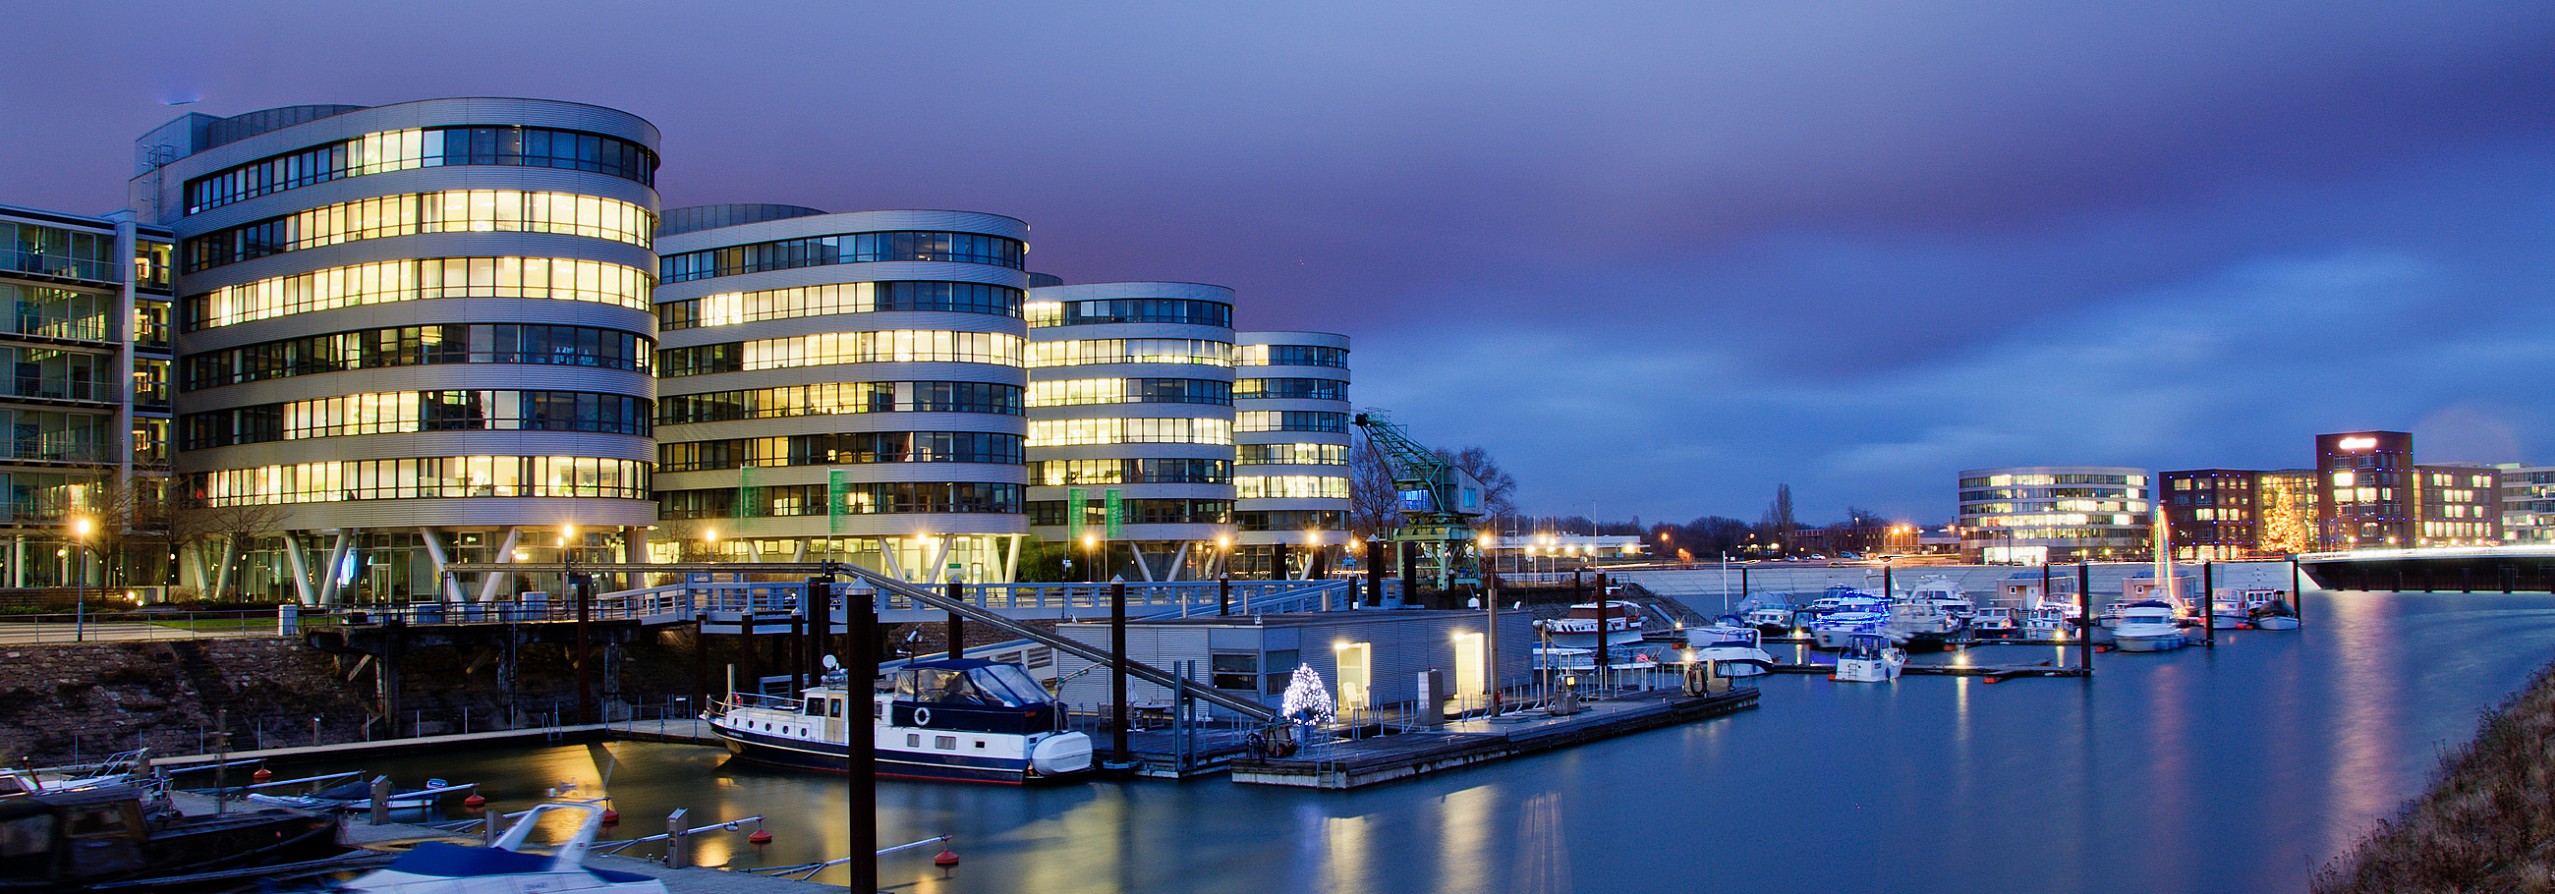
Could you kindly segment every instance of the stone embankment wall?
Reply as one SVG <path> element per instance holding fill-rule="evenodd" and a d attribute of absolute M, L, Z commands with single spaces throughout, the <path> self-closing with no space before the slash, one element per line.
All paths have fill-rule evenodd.
<path fill-rule="evenodd" d="M 2393 819 L 2381 822 L 2351 853 L 2336 859 L 2313 879 L 2312 889 L 2320 894 L 2377 894 L 2381 892 L 2555 892 L 2555 666 L 2540 671 L 2525 688 L 2484 718 L 2475 741 L 2444 757 L 2440 782 Z"/>

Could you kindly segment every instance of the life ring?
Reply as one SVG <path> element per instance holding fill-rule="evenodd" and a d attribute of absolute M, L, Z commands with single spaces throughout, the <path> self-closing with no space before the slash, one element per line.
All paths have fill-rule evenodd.
<path fill-rule="evenodd" d="M 916 725 L 927 727 L 930 723 L 931 713 L 929 708 L 925 707 L 916 707 L 913 713 L 913 720 Z"/>

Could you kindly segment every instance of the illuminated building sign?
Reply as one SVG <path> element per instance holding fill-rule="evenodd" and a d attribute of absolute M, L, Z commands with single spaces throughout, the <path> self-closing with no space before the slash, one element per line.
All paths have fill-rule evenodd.
<path fill-rule="evenodd" d="M 2364 450 L 2374 448 L 2377 444 L 2377 438 L 2363 436 L 2343 438 L 2338 443 L 2338 447 L 2343 450 Z"/>

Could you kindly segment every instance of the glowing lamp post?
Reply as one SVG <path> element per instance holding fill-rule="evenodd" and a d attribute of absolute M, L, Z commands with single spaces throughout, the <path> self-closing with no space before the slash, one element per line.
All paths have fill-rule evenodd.
<path fill-rule="evenodd" d="M 1491 716 L 1495 717 L 1502 713 L 1499 683 L 1498 642 L 1496 627 L 1497 575 L 1494 571 L 1484 574 L 1485 596 L 1483 600 L 1485 612 L 1484 655 L 1485 663 L 1484 684 L 1488 691 Z M 1478 540 L 1483 555 L 1492 554 L 1495 542 L 1493 535 L 1485 533 Z"/>
<path fill-rule="evenodd" d="M 93 529 L 93 521 L 85 516 L 73 519 L 71 527 L 73 541 L 76 548 L 71 569 L 75 582 L 75 642 L 85 641 L 85 572 L 86 542 Z"/>

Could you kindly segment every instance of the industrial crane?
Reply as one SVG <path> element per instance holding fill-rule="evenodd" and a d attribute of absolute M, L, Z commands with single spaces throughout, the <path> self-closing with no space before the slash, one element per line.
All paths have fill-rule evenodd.
<path fill-rule="evenodd" d="M 1356 414 L 1353 421 L 1366 432 L 1368 445 L 1391 473 L 1402 523 L 1388 538 L 1396 544 L 1412 544 L 1418 549 L 1420 577 L 1431 580 L 1441 590 L 1481 584 L 1480 564 L 1473 521 L 1485 514 L 1482 482 L 1414 440 L 1376 410 Z"/>

